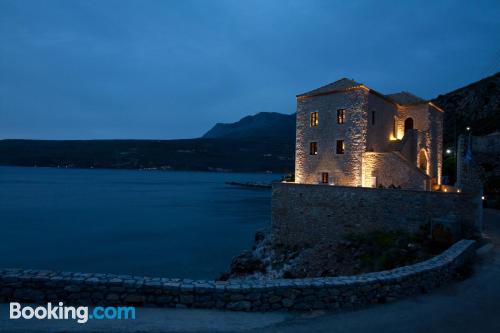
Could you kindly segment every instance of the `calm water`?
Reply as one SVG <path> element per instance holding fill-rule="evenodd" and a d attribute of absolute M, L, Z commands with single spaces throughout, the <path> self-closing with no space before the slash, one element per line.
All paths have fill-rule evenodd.
<path fill-rule="evenodd" d="M 213 278 L 226 269 L 232 257 L 251 246 L 254 232 L 270 224 L 270 191 L 242 189 L 225 185 L 224 181 L 270 181 L 281 176 L 266 174 L 235 174 L 219 173 L 60 169 L 0 167 L 0 267 L 14 267 L 92 272 L 104 272 L 156 276 L 204 278 Z"/>

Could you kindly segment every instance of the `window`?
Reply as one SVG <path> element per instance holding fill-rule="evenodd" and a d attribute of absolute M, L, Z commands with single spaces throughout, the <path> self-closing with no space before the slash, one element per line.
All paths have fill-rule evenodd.
<path fill-rule="evenodd" d="M 413 129 L 413 119 L 410 117 L 411 118 L 407 118 L 404 123 L 404 132 L 406 133 L 408 131 Z"/>
<path fill-rule="evenodd" d="M 345 110 L 343 109 L 338 109 L 337 112 L 337 123 L 340 124 L 344 124 L 345 120 Z"/>
<path fill-rule="evenodd" d="M 325 184 L 329 183 L 329 176 L 328 172 L 323 172 L 321 175 L 321 181 L 324 185 Z"/>
<path fill-rule="evenodd" d="M 375 111 L 372 111 L 372 119 L 371 124 L 374 125 L 375 125 Z"/>
<path fill-rule="evenodd" d="M 339 154 L 344 154 L 345 145 L 344 144 L 344 140 L 337 140 L 336 143 L 336 153 Z"/>
<path fill-rule="evenodd" d="M 310 142 L 310 155 L 316 155 L 318 154 L 317 149 L 317 142 Z"/>
<path fill-rule="evenodd" d="M 310 126 L 313 127 L 317 127 L 318 125 L 318 112 L 311 112 L 310 115 Z"/>

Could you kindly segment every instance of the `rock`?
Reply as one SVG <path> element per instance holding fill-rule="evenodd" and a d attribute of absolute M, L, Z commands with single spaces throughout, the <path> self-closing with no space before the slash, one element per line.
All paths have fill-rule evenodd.
<path fill-rule="evenodd" d="M 194 301 L 194 296 L 192 295 L 181 295 L 180 298 L 180 303 L 185 304 L 192 304 Z"/>
<path fill-rule="evenodd" d="M 171 302 L 172 302 L 173 298 L 172 296 L 160 296 L 156 298 L 156 302 L 163 305 L 163 304 L 167 304 Z"/>
<path fill-rule="evenodd" d="M 220 281 L 227 281 L 230 277 L 230 273 L 226 272 L 224 272 L 219 275 L 219 277 L 215 280 Z"/>
<path fill-rule="evenodd" d="M 287 298 L 286 298 L 282 300 L 282 303 L 284 307 L 289 308 L 287 307 L 292 307 L 294 303 L 294 300 Z"/>
<path fill-rule="evenodd" d="M 247 295 L 247 299 L 251 300 L 252 301 L 259 300 L 261 298 L 261 294 L 259 293 L 251 293 Z"/>
<path fill-rule="evenodd" d="M 262 231 L 256 231 L 254 241 L 255 245 L 261 244 L 260 243 L 265 240 L 266 236 L 266 234 Z"/>
<path fill-rule="evenodd" d="M 245 298 L 244 295 L 240 294 L 232 294 L 230 297 L 231 300 L 234 301 L 239 301 L 244 299 Z"/>
<path fill-rule="evenodd" d="M 117 294 L 112 293 L 107 295 L 106 300 L 114 302 L 112 301 L 118 301 L 120 298 L 118 294 Z"/>
<path fill-rule="evenodd" d="M 72 292 L 78 292 L 82 289 L 80 287 L 72 285 L 69 285 L 64 288 L 65 291 Z"/>
<path fill-rule="evenodd" d="M 250 310 L 251 308 L 251 303 L 248 301 L 240 301 L 236 302 L 231 302 L 227 304 L 227 308 L 233 310 L 240 310 L 238 311 L 246 310 Z"/>
<path fill-rule="evenodd" d="M 265 272 L 265 265 L 263 261 L 253 256 L 252 252 L 248 251 L 245 251 L 233 259 L 230 269 L 232 274 L 239 274 L 243 275 L 246 274 L 250 274 L 258 272 L 262 273 Z"/>
<path fill-rule="evenodd" d="M 3 276 L 2 280 L 4 281 L 2 282 L 9 283 L 16 282 L 20 280 L 18 276 L 14 275 L 5 275 L 7 276 Z"/>
<path fill-rule="evenodd" d="M 127 295 L 124 299 L 125 302 L 130 303 L 142 303 L 145 301 L 145 297 L 143 295 L 133 294 L 129 294 L 131 295 Z"/>
<path fill-rule="evenodd" d="M 89 278 L 88 277 L 85 281 L 86 284 L 95 284 L 100 282 L 99 278 L 93 277 Z"/>
<path fill-rule="evenodd" d="M 269 303 L 276 303 L 280 301 L 281 299 L 281 297 L 276 295 L 272 295 L 269 299 Z"/>
<path fill-rule="evenodd" d="M 99 300 L 103 299 L 104 295 L 102 293 L 98 292 L 94 292 L 94 294 L 93 292 L 91 296 L 92 298 L 93 299 Z"/>

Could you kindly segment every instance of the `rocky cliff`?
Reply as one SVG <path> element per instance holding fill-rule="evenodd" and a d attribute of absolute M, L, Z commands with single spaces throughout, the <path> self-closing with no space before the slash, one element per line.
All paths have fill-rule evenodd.
<path fill-rule="evenodd" d="M 456 135 L 463 133 L 466 127 L 470 126 L 474 135 L 479 136 L 485 135 L 500 130 L 500 72 L 492 76 L 488 77 L 459 89 L 437 97 L 432 101 L 445 110 L 444 121 L 444 144 L 453 143 Z"/>

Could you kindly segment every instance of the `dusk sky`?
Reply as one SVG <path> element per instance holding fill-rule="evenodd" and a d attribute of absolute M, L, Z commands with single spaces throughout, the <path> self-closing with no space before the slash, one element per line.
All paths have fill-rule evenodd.
<path fill-rule="evenodd" d="M 267 111 L 290 113 L 295 112 L 295 95 L 345 77 L 351 78 L 385 94 L 405 90 L 425 98 L 431 98 L 500 71 L 500 1 L 197 1 L 40 1 L 0 0 L 0 138 L 71 139 L 108 139 L 117 138 L 162 139 L 199 137 L 217 122 L 233 122 L 246 115 Z"/>

